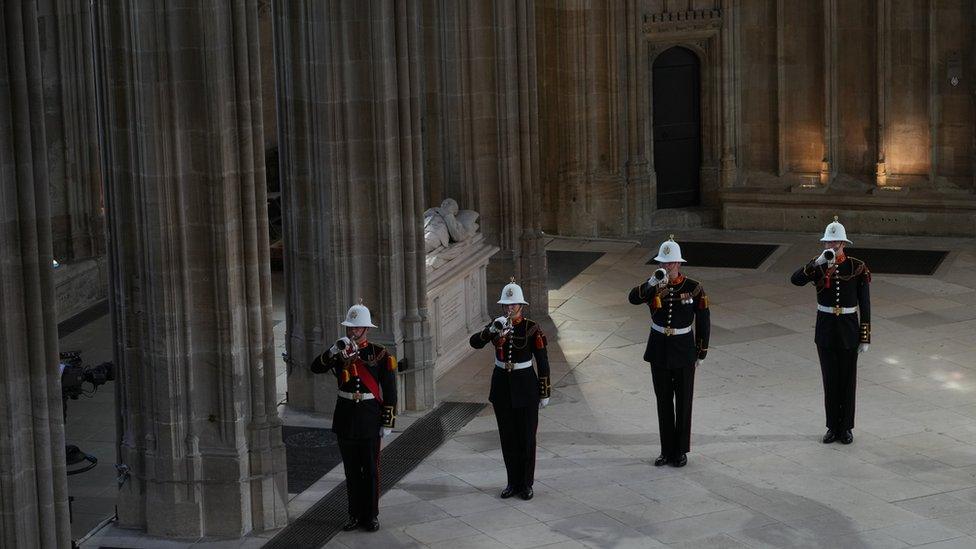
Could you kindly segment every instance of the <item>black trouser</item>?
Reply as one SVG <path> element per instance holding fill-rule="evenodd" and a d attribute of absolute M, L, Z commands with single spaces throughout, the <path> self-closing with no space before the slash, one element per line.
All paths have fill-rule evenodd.
<path fill-rule="evenodd" d="M 690 441 L 692 406 L 695 365 L 690 366 L 673 369 L 652 367 L 652 379 L 656 397 L 661 445 L 661 454 L 670 460 L 690 451 Z"/>
<path fill-rule="evenodd" d="M 823 380 L 826 423 L 827 428 L 838 433 L 854 428 L 856 377 L 857 348 L 847 349 L 821 346 L 817 346 Z"/>
<path fill-rule="evenodd" d="M 534 482 L 534 472 L 536 452 L 536 436 L 538 421 L 538 405 L 515 408 L 500 406 L 496 404 L 494 408 L 507 475 L 508 486 L 518 491 L 531 488 Z"/>
<path fill-rule="evenodd" d="M 339 438 L 338 443 L 343 462 L 347 486 L 348 509 L 350 517 L 355 518 L 362 522 L 370 522 L 378 516 L 379 483 L 379 462 L 380 436 L 364 439 L 353 439 Z"/>

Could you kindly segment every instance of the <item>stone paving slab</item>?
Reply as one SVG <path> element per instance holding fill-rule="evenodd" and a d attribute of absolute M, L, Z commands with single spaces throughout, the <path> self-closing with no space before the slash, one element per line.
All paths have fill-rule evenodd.
<path fill-rule="evenodd" d="M 404 489 L 443 511 L 416 515 L 408 526 L 396 517 L 397 505 L 382 508 L 380 519 L 386 528 L 407 536 L 420 547 L 528 547 L 821 548 L 976 547 L 976 338 L 972 338 L 976 284 L 976 242 L 959 239 L 935 276 L 875 275 L 873 285 L 874 343 L 859 362 L 856 440 L 851 446 L 819 444 L 823 428 L 822 389 L 813 338 L 813 290 L 789 285 L 789 275 L 817 246 L 816 239 L 778 233 L 742 233 L 685 230 L 683 238 L 778 243 L 782 247 L 759 271 L 687 268 L 687 274 L 702 281 L 713 305 L 713 341 L 708 358 L 696 377 L 691 454 L 686 468 L 654 468 L 650 462 L 658 453 L 657 424 L 648 366 L 641 360 L 647 329 L 647 309 L 626 304 L 626 292 L 654 270 L 644 263 L 651 250 L 626 243 L 553 239 L 553 249 L 606 252 L 599 261 L 550 296 L 549 353 L 563 364 L 554 370 L 552 404 L 540 414 L 536 496 L 531 502 L 498 499 L 505 474 L 490 409 L 425 463 L 444 474 L 416 480 Z M 487 394 L 490 353 L 475 353 L 439 381 L 439 398 L 453 398 L 452 391 L 483 400 Z M 897 245 L 934 249 L 946 247 L 939 239 L 903 238 Z M 366 534 L 341 535 L 329 546 L 352 547 Z"/>

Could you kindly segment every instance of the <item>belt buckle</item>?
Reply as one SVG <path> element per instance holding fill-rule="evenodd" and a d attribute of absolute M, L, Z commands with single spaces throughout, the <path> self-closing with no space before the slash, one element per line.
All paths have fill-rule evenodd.
<path fill-rule="evenodd" d="M 673 336 L 675 331 L 674 328 L 670 327 L 665 327 L 664 330 L 664 334 L 667 336 Z"/>
<path fill-rule="evenodd" d="M 842 307 L 840 306 L 834 306 L 833 308 L 833 312 L 835 316 L 838 316 L 842 314 Z"/>
<path fill-rule="evenodd" d="M 352 400 L 357 403 L 362 401 L 363 394 L 361 392 L 357 391 L 353 393 L 353 398 Z"/>
<path fill-rule="evenodd" d="M 511 362 L 507 362 L 506 361 L 505 366 L 506 371 L 510 372 L 513 371 L 514 368 L 514 364 Z"/>

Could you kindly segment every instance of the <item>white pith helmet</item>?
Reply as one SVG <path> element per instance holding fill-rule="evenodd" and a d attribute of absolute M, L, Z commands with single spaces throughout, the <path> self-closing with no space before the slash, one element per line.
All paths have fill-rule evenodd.
<path fill-rule="evenodd" d="M 347 327 L 366 328 L 374 328 L 378 327 L 371 323 L 371 314 L 368 308 L 361 304 L 357 304 L 348 309 L 345 320 L 340 324 Z"/>
<path fill-rule="evenodd" d="M 523 290 L 519 285 L 515 283 L 514 279 L 502 289 L 500 298 L 497 303 L 505 305 L 516 304 L 529 305 L 524 299 Z"/>
<path fill-rule="evenodd" d="M 845 227 L 838 221 L 838 217 L 834 215 L 834 221 L 826 226 L 823 237 L 819 240 L 823 242 L 834 241 L 842 241 L 848 244 L 854 245 L 850 240 L 848 240 Z"/>
<path fill-rule="evenodd" d="M 661 244 L 658 255 L 653 260 L 661 263 L 686 262 L 681 256 L 681 250 L 679 245 L 674 241 L 674 237 L 672 234 L 669 239 Z"/>

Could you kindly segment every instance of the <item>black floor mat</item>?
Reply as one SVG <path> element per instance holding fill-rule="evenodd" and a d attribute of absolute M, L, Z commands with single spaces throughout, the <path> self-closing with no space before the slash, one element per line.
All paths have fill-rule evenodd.
<path fill-rule="evenodd" d="M 288 493 L 300 493 L 306 489 L 336 466 L 341 463 L 341 457 L 335 436 L 330 429 L 289 426 L 282 426 L 282 435 L 286 448 Z"/>
<path fill-rule="evenodd" d="M 850 256 L 864 261 L 872 273 L 887 274 L 932 275 L 937 269 L 947 255 L 947 251 L 899 249 L 861 248 L 850 247 L 845 249 L 845 253 Z"/>
<path fill-rule="evenodd" d="M 712 242 L 689 242 L 683 241 L 678 243 L 681 248 L 681 255 L 686 261 L 685 266 L 752 269 L 758 268 L 779 246 L 771 244 Z M 651 264 L 657 263 L 653 258 L 646 263 Z"/>
<path fill-rule="evenodd" d="M 58 335 L 59 339 L 67 336 L 88 324 L 100 318 L 105 315 L 109 314 L 109 302 L 107 299 L 99 302 L 58 324 Z"/>
<path fill-rule="evenodd" d="M 409 427 L 381 452 L 380 461 L 381 494 L 386 492 L 471 420 L 485 407 L 484 403 L 445 402 Z M 324 545 L 339 532 L 347 517 L 346 485 L 344 481 L 316 503 L 311 508 L 281 531 L 265 545 L 265 549 L 317 548 Z"/>
<path fill-rule="evenodd" d="M 602 256 L 605 252 L 568 251 L 546 250 L 548 267 L 547 290 L 559 290 Z"/>

